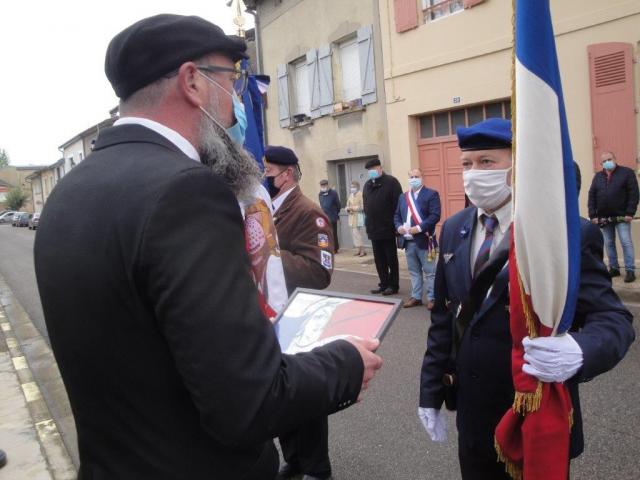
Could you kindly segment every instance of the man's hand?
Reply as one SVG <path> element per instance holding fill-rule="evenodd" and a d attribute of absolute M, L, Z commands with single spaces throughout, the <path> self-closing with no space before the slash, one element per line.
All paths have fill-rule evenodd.
<path fill-rule="evenodd" d="M 624 221 L 627 223 L 630 223 L 633 219 L 633 217 L 628 215 L 624 217 Z"/>
<path fill-rule="evenodd" d="M 409 233 L 413 235 L 420 233 L 420 231 L 418 227 L 416 226 L 414 226 L 409 229 Z"/>
<path fill-rule="evenodd" d="M 402 235 L 405 235 L 407 232 L 407 230 L 402 226 L 398 228 L 398 233 Z"/>
<path fill-rule="evenodd" d="M 592 218 L 591 221 L 592 224 L 598 225 L 599 223 L 599 222 L 598 218 Z"/>
<path fill-rule="evenodd" d="M 440 409 L 418 407 L 418 415 L 425 429 L 433 442 L 445 442 L 447 439 L 447 429 L 445 419 Z"/>
<path fill-rule="evenodd" d="M 345 338 L 356 347 L 362 358 L 364 367 L 361 391 L 358 397 L 358 401 L 362 401 L 363 393 L 368 387 L 369 382 L 371 381 L 377 372 L 382 366 L 382 358 L 374 353 L 380 344 L 380 340 L 371 338 L 366 339 L 353 336 Z"/>
<path fill-rule="evenodd" d="M 583 364 L 583 353 L 580 347 L 570 334 L 566 333 L 555 337 L 540 337 L 533 339 L 525 337 L 522 343 L 525 350 L 523 372 L 536 377 L 543 382 L 556 382 L 561 383 L 574 376 Z"/>

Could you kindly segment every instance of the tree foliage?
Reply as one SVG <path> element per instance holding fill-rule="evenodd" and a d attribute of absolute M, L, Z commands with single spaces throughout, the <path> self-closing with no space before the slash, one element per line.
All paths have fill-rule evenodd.
<path fill-rule="evenodd" d="M 10 162 L 9 156 L 5 149 L 0 149 L 0 168 L 3 168 L 8 166 Z"/>
<path fill-rule="evenodd" d="M 17 211 L 23 207 L 27 200 L 27 195 L 19 187 L 15 187 L 8 192 L 5 199 L 5 204 L 8 210 L 13 210 Z"/>

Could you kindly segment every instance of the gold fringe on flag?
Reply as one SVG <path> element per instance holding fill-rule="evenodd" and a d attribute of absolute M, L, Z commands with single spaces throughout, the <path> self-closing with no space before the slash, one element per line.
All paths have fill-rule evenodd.
<path fill-rule="evenodd" d="M 522 468 L 521 466 L 515 463 L 506 457 L 504 455 L 497 441 L 494 436 L 494 446 L 497 453 L 497 457 L 500 462 L 504 463 L 505 467 L 505 471 L 515 480 L 522 480 L 523 477 Z"/>
<path fill-rule="evenodd" d="M 527 413 L 536 411 L 540 408 L 542 397 L 542 383 L 539 381 L 535 392 L 522 392 L 516 391 L 515 393 L 514 402 L 512 407 L 514 412 L 523 415 Z"/>
<path fill-rule="evenodd" d="M 569 413 L 569 423 L 570 431 L 573 427 L 574 423 L 574 412 L 573 408 L 572 408 Z"/>

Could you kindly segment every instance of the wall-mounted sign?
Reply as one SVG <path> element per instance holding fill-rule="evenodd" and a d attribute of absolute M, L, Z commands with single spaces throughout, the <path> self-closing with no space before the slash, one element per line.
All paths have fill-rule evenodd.
<path fill-rule="evenodd" d="M 461 100 L 460 97 L 453 97 L 453 103 L 455 104 L 459 104 Z"/>

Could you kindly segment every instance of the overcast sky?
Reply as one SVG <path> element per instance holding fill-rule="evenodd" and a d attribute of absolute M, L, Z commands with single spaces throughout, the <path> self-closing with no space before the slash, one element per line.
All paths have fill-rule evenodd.
<path fill-rule="evenodd" d="M 104 74 L 104 56 L 109 41 L 117 33 L 139 19 L 161 13 L 198 15 L 218 25 L 228 33 L 236 33 L 233 21 L 235 9 L 226 7 L 226 0 L 112 0 L 105 2 L 73 0 L 16 1 L 6 0 L 0 3 L 0 148 L 7 150 L 12 165 L 45 165 L 53 163 L 61 157 L 58 147 L 78 133 L 108 117 L 110 109 L 117 105 L 117 99 Z M 248 29 L 253 26 L 253 17 L 245 15 Z"/>

